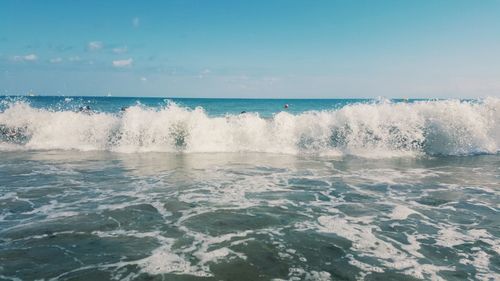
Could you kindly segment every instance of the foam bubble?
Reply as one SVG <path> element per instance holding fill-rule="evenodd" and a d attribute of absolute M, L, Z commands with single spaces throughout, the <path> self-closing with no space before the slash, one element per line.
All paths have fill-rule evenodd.
<path fill-rule="evenodd" d="M 403 220 L 407 219 L 408 216 L 412 214 L 418 214 L 417 212 L 405 206 L 401 205 L 400 205 L 395 206 L 395 207 L 390 215 L 390 218 L 394 220 Z"/>

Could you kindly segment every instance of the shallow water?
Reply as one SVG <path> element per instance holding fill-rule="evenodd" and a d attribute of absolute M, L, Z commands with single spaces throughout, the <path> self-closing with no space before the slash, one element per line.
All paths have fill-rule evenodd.
<path fill-rule="evenodd" d="M 453 156 L 368 159 L 348 156 L 332 157 L 262 153 L 118 153 L 107 151 L 16 150 L 0 152 L 0 280 L 202 280 L 360 280 L 500 280 L 500 155 Z"/>

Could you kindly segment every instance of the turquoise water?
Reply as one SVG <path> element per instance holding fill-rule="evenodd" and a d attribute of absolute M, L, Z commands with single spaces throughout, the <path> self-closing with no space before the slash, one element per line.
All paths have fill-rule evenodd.
<path fill-rule="evenodd" d="M 24 101 L 36 108 L 41 108 L 59 110 L 78 110 L 79 107 L 90 106 L 92 110 L 103 112 L 116 112 L 120 111 L 122 107 L 134 106 L 139 104 L 149 107 L 164 107 L 170 100 L 181 106 L 193 109 L 197 107 L 202 107 L 210 116 L 219 116 L 227 114 L 238 114 L 243 111 L 252 112 L 258 112 L 262 115 L 267 117 L 284 110 L 285 103 L 289 105 L 287 111 L 295 114 L 310 110 L 326 110 L 337 109 L 347 104 L 354 103 L 369 103 L 374 101 L 369 99 L 333 99 L 329 100 L 299 99 L 233 99 L 191 98 L 148 98 L 126 97 L 69 97 L 55 96 L 51 97 L 41 96 L 33 97 L 0 97 L 0 101 L 6 101 L 3 105 L 4 107 L 13 101 Z"/>
<path fill-rule="evenodd" d="M 498 280 L 500 276 L 500 182 L 499 127 L 500 101 L 495 98 L 473 101 L 308 100 L 175 100 L 167 104 L 163 99 L 34 97 L 21 99 L 2 98 L 0 116 L 0 280 Z M 92 105 L 89 111 L 78 109 L 88 104 Z M 289 109 L 282 110 L 283 103 L 289 103 Z"/>

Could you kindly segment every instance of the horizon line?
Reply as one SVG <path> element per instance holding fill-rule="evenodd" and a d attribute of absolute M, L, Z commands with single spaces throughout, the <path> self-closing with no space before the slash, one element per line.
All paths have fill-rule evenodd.
<path fill-rule="evenodd" d="M 303 97 L 294 97 L 288 98 L 282 97 L 278 98 L 260 97 L 190 97 L 168 96 L 140 96 L 100 95 L 64 95 L 42 94 L 28 95 L 30 94 L 0 94 L 0 97 L 26 97 L 30 98 L 37 97 L 77 97 L 100 98 L 143 98 L 152 99 L 156 98 L 171 99 L 222 99 L 245 100 L 370 100 L 379 99 L 402 100 L 475 100 L 493 97 L 494 99 L 499 97 L 491 95 L 490 96 L 468 97 L 458 98 L 460 97 L 389 97 L 385 96 L 367 97 L 313 97 L 309 98 Z"/>

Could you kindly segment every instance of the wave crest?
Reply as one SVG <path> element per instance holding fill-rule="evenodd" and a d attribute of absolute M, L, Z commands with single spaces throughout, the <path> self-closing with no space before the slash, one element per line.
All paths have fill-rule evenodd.
<path fill-rule="evenodd" d="M 24 102 L 12 102 L 0 115 L 0 146 L 6 149 L 57 149 L 102 150 L 129 152 L 163 151 L 168 152 L 260 152 L 296 154 L 351 155 L 370 157 L 383 157 L 426 154 L 435 155 L 465 155 L 486 153 L 493 154 L 499 152 L 500 128 L 500 98 L 488 98 L 480 101 L 445 100 L 441 101 L 422 101 L 410 103 L 396 103 L 384 102 L 369 104 L 351 104 L 337 110 L 325 111 L 310 111 L 295 115 L 285 112 L 276 113 L 272 118 L 263 118 L 257 113 L 249 113 L 219 117 L 210 117 L 202 108 L 190 109 L 171 103 L 161 109 L 136 105 L 119 114 L 105 113 L 88 113 L 69 111 L 53 111 L 34 108 Z"/>

